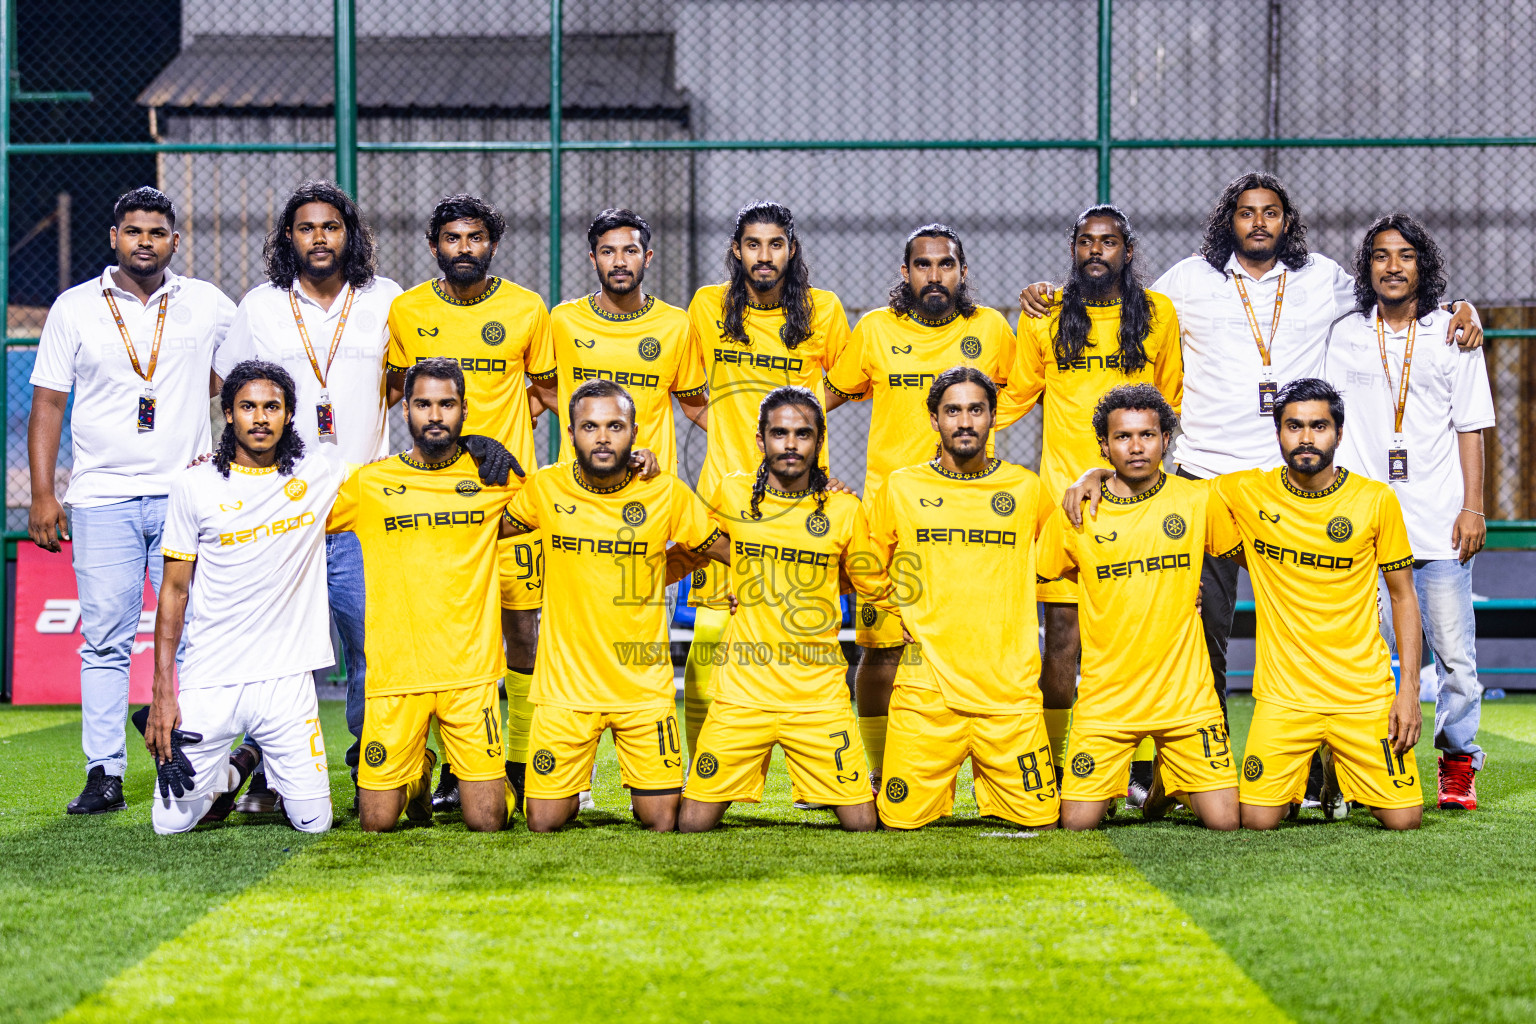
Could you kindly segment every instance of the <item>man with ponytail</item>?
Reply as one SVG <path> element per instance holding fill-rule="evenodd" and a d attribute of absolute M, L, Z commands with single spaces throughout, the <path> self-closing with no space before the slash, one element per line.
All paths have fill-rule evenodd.
<path fill-rule="evenodd" d="M 756 473 L 737 472 L 727 475 L 707 498 L 715 524 L 730 537 L 731 559 L 726 572 L 736 606 L 720 647 L 712 702 L 692 754 L 692 768 L 679 819 L 681 832 L 701 832 L 715 827 L 732 801 L 759 802 L 773 745 L 782 745 L 795 790 L 805 799 L 831 807 L 846 831 L 870 831 L 877 826 L 862 744 L 845 683 L 847 666 L 837 639 L 841 622 L 840 577 L 846 575 L 862 598 L 891 613 L 889 580 L 871 543 L 864 509 L 854 494 L 828 492 L 829 477 L 821 463 L 826 419 L 815 394 L 802 386 L 781 386 L 771 391 L 760 405 L 756 442 L 762 457 Z"/>

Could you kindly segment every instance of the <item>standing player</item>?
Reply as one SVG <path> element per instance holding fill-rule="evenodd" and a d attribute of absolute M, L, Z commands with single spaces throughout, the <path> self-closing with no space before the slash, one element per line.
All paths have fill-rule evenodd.
<path fill-rule="evenodd" d="M 530 379 L 553 378 L 556 371 L 547 309 L 538 294 L 488 272 L 506 225 L 501 214 L 482 199 L 462 194 L 444 197 L 433 210 L 426 242 L 444 276 L 409 289 L 395 301 L 390 312 L 389 406 L 400 400 L 405 370 L 426 357 L 448 357 L 459 364 L 465 379 L 465 431 L 488 436 L 503 444 L 524 467 L 535 467 L 533 415 L 528 392 Z M 532 711 L 527 699 L 537 644 L 544 550 L 541 538 L 536 536 L 502 541 L 499 547 L 500 608 L 505 647 L 505 685 L 508 699 L 507 772 L 519 788 L 527 747 L 527 726 Z M 453 769 L 446 762 L 435 806 L 444 810 L 456 806 Z"/>
<path fill-rule="evenodd" d="M 1201 556 L 1235 554 L 1242 545 L 1227 511 L 1205 483 L 1165 475 L 1160 465 L 1177 423 L 1176 413 L 1154 385 L 1117 385 L 1100 399 L 1091 417 L 1104 456 L 1115 472 L 1100 485 L 1104 502 L 1094 520 L 1075 528 L 1059 508 L 1051 514 L 1040 536 L 1038 571 L 1043 578 L 1077 577 L 1084 667 L 1068 743 L 1068 773 L 1062 781 L 1062 826 L 1074 830 L 1096 827 L 1127 783 L 1130 760 L 1139 743 L 1155 741 L 1160 768 L 1151 781 L 1152 799 L 1142 802 L 1145 817 L 1157 817 L 1165 808 L 1164 793 L 1182 795 L 1207 827 L 1226 831 L 1239 827 L 1237 779 L 1222 710 L 1213 688 L 1197 603 Z"/>
<path fill-rule="evenodd" d="M 609 380 L 583 382 L 570 397 L 568 417 L 575 461 L 547 466 L 532 475 L 510 505 L 508 516 L 519 531 L 543 530 L 548 537 L 549 581 L 545 602 L 550 627 L 533 678 L 532 774 L 527 777 L 526 814 L 530 831 L 547 832 L 566 824 L 578 811 L 578 794 L 586 788 L 601 734 L 612 729 L 624 784 L 630 788 L 634 815 L 646 829 L 670 832 L 675 826 L 684 765 L 677 725 L 665 599 L 668 542 L 724 561 L 727 542 L 710 521 L 703 503 L 672 473 L 641 479 L 628 465 L 635 436 L 634 404 L 625 390 Z"/>
<path fill-rule="evenodd" d="M 464 822 L 471 831 L 498 831 L 505 823 L 508 809 L 497 684 L 500 677 L 497 540 L 511 488 L 483 485 L 460 441 L 466 410 L 464 374 L 454 359 L 431 358 L 411 365 L 404 378 L 405 415 L 414 445 L 409 452 L 357 469 L 342 486 L 326 529 L 356 532 L 363 551 L 367 617 L 365 632 L 369 666 L 359 800 L 360 826 L 367 832 L 393 829 L 403 809 L 412 821 L 431 821 L 430 782 L 434 756 L 425 748 L 430 718 L 437 718 L 442 747 L 457 776 Z"/>
<path fill-rule="evenodd" d="M 1356 313 L 1334 324 L 1328 352 L 1328 376 L 1351 406 L 1351 425 L 1339 449 L 1339 465 L 1390 485 L 1400 500 L 1414 558 L 1414 583 L 1439 682 L 1433 743 L 1441 752 L 1437 773 L 1440 808 L 1476 809 L 1475 775 L 1486 757 L 1476 741 L 1482 689 L 1478 682 L 1471 582 L 1472 558 L 1483 546 L 1486 530 L 1483 515 L 1483 430 L 1494 425 L 1494 409 L 1482 353 L 1433 344 L 1415 346 L 1417 334 L 1436 339 L 1449 315 L 1437 308 L 1445 282 L 1441 252 L 1422 224 L 1404 214 L 1383 217 L 1367 230 L 1356 257 Z M 1384 619 L 1389 646 L 1394 642 L 1390 619 Z"/>
<path fill-rule="evenodd" d="M 1040 475 L 1046 495 L 1060 495 L 1087 467 L 1104 464 L 1101 445 L 1091 426 L 1100 397 L 1115 386 L 1146 382 L 1160 389 L 1176 416 L 1182 396 L 1182 362 L 1177 318 L 1167 297 L 1143 289 L 1135 256 L 1137 240 L 1124 213 L 1113 205 L 1097 205 L 1080 213 L 1071 232 L 1073 268 L 1049 317 L 1021 320 L 1016 357 L 1000 402 L 998 426 L 1008 426 L 1044 398 L 1044 425 Z M 1041 686 L 1055 765 L 1060 773 L 1068 723 L 1076 693 L 1080 645 L 1078 637 L 1078 583 L 1055 578 L 1036 587 L 1037 599 L 1044 605 L 1045 649 Z M 1150 781 L 1151 744 L 1143 745 L 1145 775 L 1140 781 L 1142 798 Z"/>
<path fill-rule="evenodd" d="M 930 387 L 941 373 L 957 365 L 974 368 L 994 382 L 1003 382 L 1014 357 L 1014 336 L 1003 316 L 994 309 L 976 305 L 970 298 L 963 245 L 955 230 L 943 224 L 929 224 L 916 229 L 906 240 L 900 281 L 891 289 L 888 307 L 872 311 L 859 320 L 847 348 L 827 376 L 828 387 L 845 399 L 873 398 L 866 459 L 865 502 L 872 502 L 891 471 L 933 458 L 938 435 L 922 429 Z M 902 646 L 901 622 L 866 603 L 859 609 L 858 644 L 863 649 L 855 680 L 861 731 L 870 760 L 871 782 L 878 784 L 884 752 L 888 708 Z"/>
<path fill-rule="evenodd" d="M 1414 829 L 1420 825 L 1423 801 L 1413 751 L 1422 727 L 1417 684 L 1410 679 L 1395 692 L 1389 652 L 1377 628 L 1377 576 L 1384 573 L 1403 666 L 1420 664 L 1420 616 L 1412 575 L 1413 556 L 1397 498 L 1389 486 L 1333 465 L 1345 417 L 1342 399 L 1325 381 L 1307 378 L 1286 384 L 1276 394 L 1273 417 L 1286 467 L 1279 470 L 1249 470 L 1219 477 L 1213 487 L 1236 521 L 1255 594 L 1258 626 L 1254 687 L 1255 709 L 1246 744 L 1240 787 L 1242 825 L 1264 830 L 1278 825 L 1306 787 L 1309 761 L 1321 743 L 1330 750 L 1343 799 L 1364 803 L 1388 829 Z"/>
<path fill-rule="evenodd" d="M 231 367 L 221 389 L 226 427 L 214 460 L 181 471 L 172 488 L 163 539 L 165 574 L 156 620 L 154 691 L 143 732 L 164 780 L 180 764 L 191 778 L 191 790 L 163 787 L 150 815 L 157 834 L 172 834 L 227 817 L 246 778 L 261 764 L 294 828 L 307 832 L 325 832 L 332 822 L 329 776 L 312 672 L 332 662 L 327 612 L 325 520 L 347 471 L 339 456 L 322 446 L 309 453 L 293 426 L 296 386 L 287 372 L 275 364 L 252 360 Z M 244 733 L 261 745 L 243 744 L 231 754 L 230 743 Z M 185 626 L 186 647 L 178 674 L 177 653 Z"/>
<path fill-rule="evenodd" d="M 757 458 L 756 436 L 760 404 L 768 393 L 781 386 L 801 386 L 813 392 L 828 412 L 847 399 L 824 388 L 824 376 L 845 349 L 850 331 L 843 307 L 835 293 L 811 287 L 809 266 L 789 208 L 775 202 L 756 201 L 737 212 L 733 237 L 725 255 L 727 282 L 699 288 L 689 306 L 690 333 L 708 385 L 707 453 L 699 480 L 699 494 L 711 496 L 725 476 Z M 694 572 L 688 602 L 696 608 L 693 642 L 685 669 L 685 721 L 690 757 L 697 753 L 697 740 L 711 700 L 712 656 L 727 623 L 727 567 L 712 563 Z M 829 466 L 825 444 L 818 455 L 821 468 Z"/>
<path fill-rule="evenodd" d="M 916 829 L 950 812 L 959 765 L 971 757 L 979 812 L 1033 828 L 1054 829 L 1059 815 L 1058 787 L 1041 709 L 1035 600 L 1035 541 L 1042 494 L 1038 477 L 1026 468 L 987 457 L 998 389 L 989 375 L 976 367 L 960 366 L 939 374 L 929 391 L 930 425 L 940 438 L 938 458 L 891 473 L 875 500 L 870 522 L 873 544 L 889 568 L 905 629 L 921 647 L 914 664 L 903 662 L 891 700 L 889 737 L 878 804 L 880 818 L 889 828 Z"/>
<path fill-rule="evenodd" d="M 293 192 L 265 247 L 267 281 L 253 288 L 240 302 L 228 338 L 215 359 L 215 370 L 224 375 L 241 360 L 258 359 L 280 364 L 297 383 L 297 400 L 291 429 L 310 446 L 329 443 L 344 462 L 360 465 L 383 457 L 389 450 L 385 419 L 385 358 L 390 304 L 402 292 L 394 281 L 376 275 L 373 241 L 354 201 L 334 183 L 310 180 Z M 346 765 L 357 771 L 365 700 L 363 566 L 356 536 L 339 532 L 325 538 L 329 608 L 341 642 L 347 680 L 346 720 L 354 741 L 346 752 Z M 273 810 L 274 798 L 260 769 L 237 809 L 244 812 Z"/>
<path fill-rule="evenodd" d="M 862 768 L 865 758 L 845 687 L 846 665 L 837 637 L 841 623 L 840 572 L 845 572 L 864 599 L 895 611 L 888 603 L 889 584 L 871 544 L 864 510 L 855 495 L 827 492 L 828 475 L 820 463 L 826 420 L 814 393 L 802 387 L 784 386 L 771 391 L 761 404 L 757 444 L 763 456 L 757 473 L 729 473 L 708 500 L 715 524 L 728 532 L 731 549 L 730 582 L 738 607 L 726 631 L 714 700 L 692 756 L 692 769 L 678 824 L 682 832 L 706 831 L 718 824 L 732 801 L 760 801 L 774 743 L 782 746 L 796 790 L 805 798 L 833 809 L 845 831 L 871 831 L 878 825 L 874 804 Z"/>
<path fill-rule="evenodd" d="M 59 552 L 61 540 L 71 540 L 83 635 L 81 674 L 82 743 L 88 776 L 83 790 L 66 808 L 73 815 L 122 810 L 130 654 L 140 618 L 145 577 L 158 593 L 162 580 L 162 534 L 173 475 L 209 446 L 208 400 L 219 388 L 210 363 L 229 329 L 236 308 L 217 287 L 167 270 L 179 242 L 173 203 L 160 191 L 144 186 L 124 194 L 115 203 L 109 240 L 118 262 L 96 278 L 67 290 L 53 303 L 39 340 L 28 429 L 28 451 L 31 477 L 30 538 L 44 550 Z M 64 507 L 55 496 L 55 471 L 66 408 L 73 390 L 79 415 L 72 416 L 72 472 Z"/>

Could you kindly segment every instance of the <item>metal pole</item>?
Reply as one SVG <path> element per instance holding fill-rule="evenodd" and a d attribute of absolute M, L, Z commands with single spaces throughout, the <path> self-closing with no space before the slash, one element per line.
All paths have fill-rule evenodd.
<path fill-rule="evenodd" d="M 1268 68 L 1267 91 L 1266 138 L 1279 138 L 1281 0 L 1269 0 L 1268 9 L 1267 62 Z M 1278 152 L 1270 148 L 1265 154 L 1264 160 L 1266 172 L 1277 173 Z"/>
<path fill-rule="evenodd" d="M 355 198 L 357 193 L 357 126 L 355 10 L 355 0 L 334 0 L 334 93 L 336 181 L 340 188 Z"/>
<path fill-rule="evenodd" d="M 1112 41 L 1111 36 L 1113 0 L 1100 0 L 1098 16 L 1097 133 L 1097 202 L 1104 203 L 1110 202 L 1110 165 L 1113 148 L 1111 133 Z"/>
<path fill-rule="evenodd" d="M 559 301 L 562 290 L 561 260 L 562 206 L 562 119 L 563 105 L 562 82 L 563 10 L 562 0 L 551 0 L 549 70 L 550 77 L 549 212 L 549 304 L 552 309 Z M 549 463 L 557 461 L 561 442 L 558 415 L 551 412 L 549 423 Z"/>
<path fill-rule="evenodd" d="M 10 112 L 13 35 L 13 0 L 0 0 L 0 54 L 6 65 L 0 77 L 0 336 L 8 337 L 9 218 L 10 212 L 9 173 Z M 0 435 L 5 446 L 0 452 L 0 478 L 8 478 L 10 440 L 8 388 L 9 384 L 10 352 L 8 344 L 0 353 Z M 6 622 L 0 622 L 0 689 L 8 700 L 10 692 L 11 654 L 9 639 L 9 600 L 0 600 L 0 611 L 5 612 Z M 0 560 L 0 595 L 9 596 L 9 560 Z M 8 502 L 4 519 L 9 520 Z"/>

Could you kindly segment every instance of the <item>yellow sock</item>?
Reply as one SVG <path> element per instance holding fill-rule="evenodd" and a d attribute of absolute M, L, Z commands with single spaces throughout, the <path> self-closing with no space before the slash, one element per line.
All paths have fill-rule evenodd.
<path fill-rule="evenodd" d="M 405 796 L 407 805 L 418 799 L 431 784 L 426 774 L 414 776 L 405 786 Z"/>
<path fill-rule="evenodd" d="M 513 787 L 509 781 L 504 782 L 504 795 L 507 817 L 506 819 L 509 824 L 520 810 Z"/>
<path fill-rule="evenodd" d="M 1155 759 L 1156 751 L 1156 745 L 1151 737 L 1146 737 L 1139 744 L 1133 754 L 1132 761 L 1151 761 Z"/>
<path fill-rule="evenodd" d="M 429 719 L 430 725 L 431 736 L 434 742 L 434 748 L 437 752 L 437 762 L 438 766 L 443 766 L 447 764 L 445 749 L 441 737 L 439 720 L 434 716 Z"/>
<path fill-rule="evenodd" d="M 888 723 L 888 716 L 860 716 L 858 720 L 861 737 L 866 751 L 871 775 L 883 777 L 883 763 Z"/>
<path fill-rule="evenodd" d="M 1071 709 L 1044 709 L 1044 718 L 1054 766 L 1059 767 L 1063 764 L 1071 718 Z"/>
<path fill-rule="evenodd" d="M 518 672 L 508 669 L 503 676 L 508 699 L 507 726 L 505 734 L 505 760 L 516 763 L 526 763 L 528 759 L 529 738 L 533 706 L 529 698 L 531 686 L 531 674 Z"/>
<path fill-rule="evenodd" d="M 728 610 L 704 607 L 697 607 L 693 639 L 685 665 L 684 678 L 684 697 L 685 727 L 689 758 L 697 753 L 697 742 L 712 699 L 710 686 L 714 667 L 714 656 L 730 617 Z"/>

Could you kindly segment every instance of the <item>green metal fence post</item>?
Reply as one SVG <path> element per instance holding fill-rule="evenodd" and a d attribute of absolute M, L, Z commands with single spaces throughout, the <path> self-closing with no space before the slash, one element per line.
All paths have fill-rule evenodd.
<path fill-rule="evenodd" d="M 551 309 L 559 302 L 562 289 L 561 261 L 562 207 L 562 150 L 563 134 L 562 117 L 563 105 L 562 82 L 563 12 L 562 0 L 551 0 L 549 69 L 550 79 L 550 132 L 549 155 L 550 195 L 549 254 L 550 263 L 548 300 Z M 548 460 L 552 462 L 557 458 L 561 440 L 557 414 L 551 413 L 549 424 L 550 451 Z"/>
<path fill-rule="evenodd" d="M 8 394 L 10 359 L 9 347 L 2 342 L 8 337 L 9 271 L 9 168 L 11 64 L 13 0 L 0 0 L 0 55 L 4 55 L 6 66 L 0 78 L 0 361 L 0 428 L 0 440 L 4 446 L 0 453 L 0 480 L 8 480 L 9 445 Z M 5 575 L 0 574 L 0 613 L 5 613 L 6 621 L 0 622 L 0 690 L 9 698 L 10 661 L 8 588 Z M 0 571 L 6 568 L 6 562 L 0 559 Z"/>
<path fill-rule="evenodd" d="M 1111 129 L 1112 42 L 1111 37 L 1113 0 L 1100 0 L 1098 15 L 1097 97 L 1097 202 L 1110 203 L 1110 165 L 1113 148 Z"/>
<path fill-rule="evenodd" d="M 357 129 L 355 0 L 334 0 L 334 93 L 336 181 L 341 188 L 355 198 L 357 194 Z"/>

